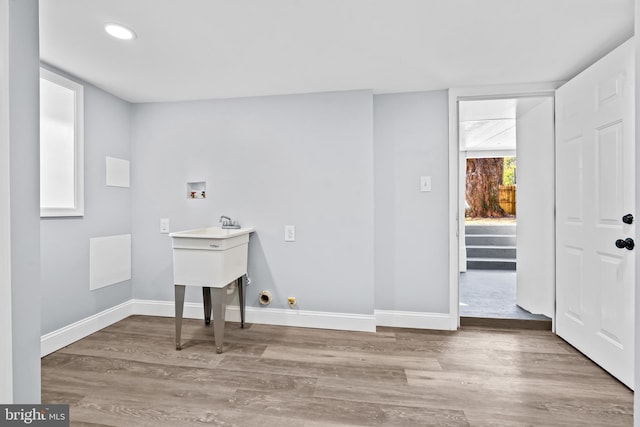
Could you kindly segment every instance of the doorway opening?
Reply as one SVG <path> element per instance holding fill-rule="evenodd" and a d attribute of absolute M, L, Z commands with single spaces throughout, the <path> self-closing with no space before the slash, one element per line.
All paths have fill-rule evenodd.
<path fill-rule="evenodd" d="M 536 105 L 540 98 L 508 98 L 504 99 L 479 99 L 459 101 L 458 120 L 461 195 L 464 199 L 465 211 L 463 233 L 459 242 L 464 248 L 461 252 L 459 300 L 460 325 L 487 324 L 477 320 L 498 319 L 512 321 L 543 321 L 537 327 L 551 329 L 551 319 L 545 315 L 528 311 L 518 304 L 518 266 L 517 247 L 518 213 L 518 164 L 517 129 L 519 117 Z"/>

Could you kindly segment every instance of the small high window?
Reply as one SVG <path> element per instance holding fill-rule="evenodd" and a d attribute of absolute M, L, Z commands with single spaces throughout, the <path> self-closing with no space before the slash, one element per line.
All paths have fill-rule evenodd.
<path fill-rule="evenodd" d="M 74 217 L 84 215 L 84 165 L 83 86 L 48 70 L 41 69 L 40 75 L 40 217 Z"/>

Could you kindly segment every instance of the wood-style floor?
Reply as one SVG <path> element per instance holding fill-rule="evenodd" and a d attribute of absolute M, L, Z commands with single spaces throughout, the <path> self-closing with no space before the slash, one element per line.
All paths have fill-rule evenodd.
<path fill-rule="evenodd" d="M 183 328 L 183 351 L 175 351 L 173 318 L 132 316 L 42 359 L 42 402 L 71 404 L 71 426 L 240 426 L 255 427 L 422 426 L 632 426 L 633 393 L 550 331 L 468 328 L 455 332 L 381 328 L 375 333 L 345 332 L 252 324 L 241 330 L 238 324 L 227 322 L 224 354 L 215 354 L 212 327 L 206 327 L 202 321 L 185 320 Z"/>

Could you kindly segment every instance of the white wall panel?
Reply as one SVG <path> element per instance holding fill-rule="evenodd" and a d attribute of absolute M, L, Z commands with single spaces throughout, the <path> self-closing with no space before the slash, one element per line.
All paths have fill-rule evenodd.
<path fill-rule="evenodd" d="M 131 279 L 131 234 L 110 236 L 90 239 L 90 289 L 94 290 Z"/>

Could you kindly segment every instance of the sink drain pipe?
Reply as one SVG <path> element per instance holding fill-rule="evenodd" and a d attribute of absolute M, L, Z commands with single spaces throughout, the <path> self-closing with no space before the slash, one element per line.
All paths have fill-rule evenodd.
<path fill-rule="evenodd" d="M 263 290 L 259 295 L 259 301 L 261 305 L 269 305 L 272 299 L 272 294 L 267 290 Z"/>

